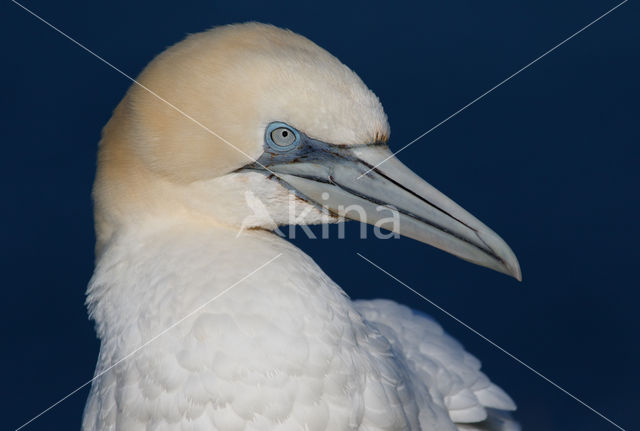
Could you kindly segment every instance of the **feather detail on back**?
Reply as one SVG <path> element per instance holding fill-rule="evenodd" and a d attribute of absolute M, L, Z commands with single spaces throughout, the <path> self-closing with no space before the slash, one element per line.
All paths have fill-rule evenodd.
<path fill-rule="evenodd" d="M 355 308 L 363 315 L 364 319 L 390 341 L 395 352 L 404 359 L 411 375 L 410 381 L 427 391 L 434 401 L 445 406 L 452 420 L 457 424 L 474 424 L 472 425 L 458 425 L 460 430 L 515 430 L 519 426 L 503 412 L 517 409 L 514 402 L 503 390 L 491 382 L 480 370 L 480 361 L 464 350 L 460 343 L 445 333 L 439 324 L 428 316 L 388 300 L 354 301 Z"/>

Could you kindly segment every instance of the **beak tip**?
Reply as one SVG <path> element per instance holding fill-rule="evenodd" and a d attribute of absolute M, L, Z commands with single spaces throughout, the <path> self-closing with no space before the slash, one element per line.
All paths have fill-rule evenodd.
<path fill-rule="evenodd" d="M 519 262 L 515 254 L 506 242 L 498 235 L 486 226 L 481 223 L 476 233 L 480 240 L 491 249 L 494 259 L 491 265 L 484 265 L 489 267 L 512 277 L 521 282 L 522 280 L 522 274 Z"/>
<path fill-rule="evenodd" d="M 512 276 L 519 282 L 522 282 L 523 278 L 522 279 L 522 274 L 520 269 L 519 266 L 512 272 Z"/>
<path fill-rule="evenodd" d="M 506 274 L 511 276 L 521 283 L 522 279 L 522 274 L 519 262 L 517 258 L 511 249 L 504 243 L 505 248 L 503 252 L 502 258 L 502 262 L 504 266 L 505 272 Z"/>
<path fill-rule="evenodd" d="M 522 274 L 519 262 L 514 253 L 509 250 L 510 252 L 508 257 L 509 258 L 505 260 L 504 265 L 506 270 L 505 272 L 509 275 L 516 279 L 517 281 L 522 282 Z"/>

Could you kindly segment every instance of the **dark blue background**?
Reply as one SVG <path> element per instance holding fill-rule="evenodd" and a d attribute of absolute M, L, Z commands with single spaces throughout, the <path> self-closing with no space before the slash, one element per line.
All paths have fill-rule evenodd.
<path fill-rule="evenodd" d="M 358 240 L 355 222 L 348 227 L 349 240 L 295 240 L 353 297 L 387 297 L 430 313 L 483 362 L 485 371 L 518 401 L 518 416 L 526 430 L 611 430 L 615 428 L 354 255 L 362 253 L 627 429 L 635 424 L 640 397 L 638 292 L 639 186 L 639 5 L 632 0 L 400 154 L 400 159 L 500 233 L 517 253 L 523 268 L 524 283 L 466 263 L 411 240 Z M 84 291 L 93 266 L 93 238 L 90 194 L 100 130 L 131 83 L 12 3 L 4 2 L 0 9 L 2 20 L 2 144 L 0 194 L 2 201 L 1 295 L 2 343 L 2 429 L 13 429 L 92 377 L 98 346 L 84 307 Z M 392 124 L 391 149 L 401 147 L 616 4 L 616 1 L 433 1 L 417 4 L 394 2 L 320 2 L 310 3 L 182 1 L 178 2 L 60 2 L 25 0 L 24 4 L 129 74 L 136 75 L 152 57 L 187 34 L 225 23 L 258 20 L 290 28 L 312 39 L 354 69 L 381 99 Z M 87 388 L 32 423 L 27 430 L 79 429 Z"/>

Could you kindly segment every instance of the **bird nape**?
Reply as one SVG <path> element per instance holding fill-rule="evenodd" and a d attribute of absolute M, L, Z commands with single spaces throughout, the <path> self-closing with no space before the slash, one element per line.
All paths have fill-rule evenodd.
<path fill-rule="evenodd" d="M 164 51 L 149 64 L 128 91 L 103 131 L 94 188 L 97 264 L 87 292 L 87 304 L 101 342 L 96 374 L 84 413 L 83 430 L 296 430 L 518 430 L 508 412 L 516 408 L 512 400 L 480 371 L 480 363 L 428 317 L 388 300 L 352 301 L 306 254 L 272 231 L 279 225 L 329 223 L 347 218 L 380 226 L 439 248 L 464 259 L 521 279 L 517 257 L 497 234 L 400 163 L 388 150 L 389 125 L 379 100 L 350 69 L 326 51 L 300 35 L 268 25 L 249 23 L 221 27 L 191 36 Z M 380 207 L 393 208 L 393 220 L 381 216 Z"/>

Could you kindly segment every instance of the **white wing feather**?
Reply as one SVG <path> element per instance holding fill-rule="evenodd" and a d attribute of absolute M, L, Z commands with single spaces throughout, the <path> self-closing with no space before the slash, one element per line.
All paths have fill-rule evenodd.
<path fill-rule="evenodd" d="M 452 420 L 458 424 L 481 423 L 467 426 L 459 426 L 460 430 L 487 429 L 495 429 L 508 430 L 517 429 L 517 424 L 499 411 L 511 411 L 516 409 L 514 402 L 503 390 L 491 382 L 480 370 L 480 361 L 464 350 L 460 343 L 445 333 L 441 327 L 430 317 L 388 300 L 354 301 L 355 307 L 367 321 L 382 333 L 391 343 L 395 351 L 404 358 L 411 374 L 411 381 L 418 385 L 422 384 L 429 393 L 432 399 L 445 405 Z M 491 423 L 492 428 L 486 428 Z M 496 428 L 501 423 L 502 428 Z"/>

